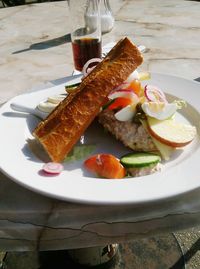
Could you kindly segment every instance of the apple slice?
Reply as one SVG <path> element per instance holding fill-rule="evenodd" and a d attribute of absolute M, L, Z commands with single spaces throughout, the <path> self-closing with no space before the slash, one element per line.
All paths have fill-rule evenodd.
<path fill-rule="evenodd" d="M 194 138 L 196 134 L 196 127 L 186 124 L 178 123 L 171 119 L 164 120 L 162 121 L 151 117 L 147 117 L 147 123 L 148 123 L 147 127 L 150 134 L 151 135 L 155 138 L 162 143 L 172 147 L 181 147 L 185 146 L 191 142 Z"/>

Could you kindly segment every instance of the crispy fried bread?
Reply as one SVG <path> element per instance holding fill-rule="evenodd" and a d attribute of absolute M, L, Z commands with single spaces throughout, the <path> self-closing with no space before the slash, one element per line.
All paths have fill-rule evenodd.
<path fill-rule="evenodd" d="M 52 111 L 48 117 L 37 126 L 33 132 L 33 134 L 38 141 L 42 144 L 52 161 L 57 162 L 61 162 L 69 152 L 92 121 L 98 114 L 101 107 L 105 102 L 109 93 L 116 87 L 129 77 L 129 75 L 142 63 L 143 59 L 138 49 L 127 37 L 118 42 L 114 48 L 110 51 L 105 59 L 95 67 L 89 75 L 83 79 L 82 83 L 77 88 L 75 92 L 70 94 Z"/>

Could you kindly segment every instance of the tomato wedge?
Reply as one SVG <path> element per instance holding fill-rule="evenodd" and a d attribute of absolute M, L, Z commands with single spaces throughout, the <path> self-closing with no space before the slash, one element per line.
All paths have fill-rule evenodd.
<path fill-rule="evenodd" d="M 117 109 L 121 109 L 131 104 L 132 102 L 132 100 L 128 98 L 123 97 L 119 97 L 115 99 L 108 107 L 108 109 L 113 110 Z"/>
<path fill-rule="evenodd" d="M 92 173 L 94 173 L 101 177 L 111 179 L 117 179 L 124 178 L 126 174 L 125 168 L 122 165 L 118 159 L 114 156 L 110 154 L 98 154 L 91 157 L 84 162 L 84 167 L 85 165 L 86 169 Z"/>

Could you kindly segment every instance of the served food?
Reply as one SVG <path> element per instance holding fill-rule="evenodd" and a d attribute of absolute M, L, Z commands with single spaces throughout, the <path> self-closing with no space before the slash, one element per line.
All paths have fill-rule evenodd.
<path fill-rule="evenodd" d="M 125 81 L 132 72 L 142 63 L 143 59 L 138 49 L 128 38 L 124 38 L 116 44 L 116 46 L 110 51 L 105 59 L 96 66 L 88 76 L 84 78 L 81 84 L 77 87 L 75 91 L 68 95 L 49 115 L 46 119 L 39 124 L 33 132 L 33 134 L 42 145 L 50 157 L 54 162 L 61 162 L 70 151 L 93 120 L 98 114 L 101 108 L 105 103 L 110 92 L 116 87 Z"/>
<path fill-rule="evenodd" d="M 174 100 L 174 102 L 169 103 L 163 91 L 152 85 L 141 86 L 139 91 L 133 88 L 131 89 L 129 84 L 122 88 L 114 90 L 108 97 L 112 102 L 109 101 L 106 107 L 99 115 L 99 122 L 120 141 L 126 146 L 136 151 L 159 151 L 164 160 L 168 160 L 170 157 L 170 153 L 177 148 L 185 146 L 193 140 L 196 134 L 196 128 L 190 125 L 177 122 L 173 117 L 178 109 L 181 109 L 185 102 Z M 128 100 L 125 102 L 122 100 L 124 99 Z"/>
<path fill-rule="evenodd" d="M 163 161 L 169 160 L 173 152 L 178 148 L 183 147 L 192 142 L 196 135 L 196 127 L 186 124 L 178 122 L 175 117 L 176 111 L 184 106 L 185 102 L 181 100 L 168 101 L 164 91 L 153 85 L 148 84 L 143 86 L 141 82 L 141 78 L 148 79 L 147 73 L 138 73 L 136 69 L 142 62 L 142 57 L 137 48 L 129 39 L 125 38 L 119 42 L 110 52 L 106 58 L 102 61 L 93 69 L 88 72 L 84 72 L 83 81 L 79 84 L 65 87 L 68 93 L 67 97 L 63 100 L 63 96 L 50 98 L 47 101 L 40 104 L 41 109 L 47 110 L 46 103 L 50 103 L 49 110 L 53 110 L 46 119 L 39 124 L 34 131 L 33 134 L 42 145 L 53 162 L 53 164 L 58 163 L 63 161 L 90 124 L 96 118 L 98 118 L 99 123 L 118 140 L 124 144 L 129 149 L 129 153 L 118 158 L 108 153 L 101 153 L 91 156 L 84 161 L 84 165 L 87 170 L 101 177 L 108 178 L 123 178 L 127 176 L 144 176 L 161 170 Z M 56 174 L 54 167 L 51 162 L 50 168 L 53 167 L 53 171 L 49 171 L 49 166 L 45 166 L 44 171 L 52 174 Z"/>
<path fill-rule="evenodd" d="M 169 103 L 163 91 L 154 85 L 139 86 L 137 81 L 137 87 L 130 86 L 133 82 L 124 81 L 126 82 L 116 89 L 114 89 L 108 97 L 108 103 L 99 115 L 99 121 L 103 126 L 107 130 L 111 133 L 126 146 L 135 151 L 135 154 L 131 153 L 125 156 L 125 161 L 128 157 L 128 160 L 135 158 L 139 161 L 140 165 L 123 163 L 124 157 L 122 157 L 121 162 L 127 168 L 127 173 L 132 176 L 147 175 L 155 172 L 161 170 L 161 157 L 164 161 L 169 160 L 173 152 L 178 148 L 188 145 L 194 138 L 196 134 L 196 127 L 190 125 L 177 122 L 174 116 L 177 110 L 182 108 L 185 104 L 185 102 L 179 100 L 175 100 L 171 103 Z M 152 161 L 152 152 L 153 154 L 153 158 L 157 162 L 148 162 L 147 159 Z M 127 102 L 123 102 L 125 98 Z"/>

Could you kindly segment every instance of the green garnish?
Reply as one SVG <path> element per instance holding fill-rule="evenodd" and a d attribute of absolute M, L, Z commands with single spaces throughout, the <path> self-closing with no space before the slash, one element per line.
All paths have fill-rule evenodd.
<path fill-rule="evenodd" d="M 110 100 L 106 103 L 106 104 L 102 106 L 102 110 L 106 109 L 116 100 L 114 99 Z"/>
<path fill-rule="evenodd" d="M 177 107 L 177 109 L 182 109 L 182 108 L 187 106 L 187 105 L 186 101 L 182 100 L 174 100 L 173 103 L 175 103 Z"/>
<path fill-rule="evenodd" d="M 69 85 L 65 85 L 65 90 L 69 93 L 73 92 L 81 83 L 79 83 L 81 82 Z"/>
<path fill-rule="evenodd" d="M 74 148 L 72 150 L 67 156 L 64 160 L 64 162 L 75 161 L 81 160 L 89 156 L 95 149 L 95 145 L 77 145 L 79 146 L 74 146 Z"/>
<path fill-rule="evenodd" d="M 130 153 L 123 156 L 120 160 L 120 161 L 124 167 L 129 168 L 136 168 L 149 167 L 153 165 L 155 165 L 161 161 L 161 157 L 158 155 L 153 153 L 143 152 L 138 152 L 134 153 Z"/>
<path fill-rule="evenodd" d="M 69 85 L 65 85 L 65 89 L 67 89 L 79 86 L 81 83 L 79 82 L 74 84 Z"/>

